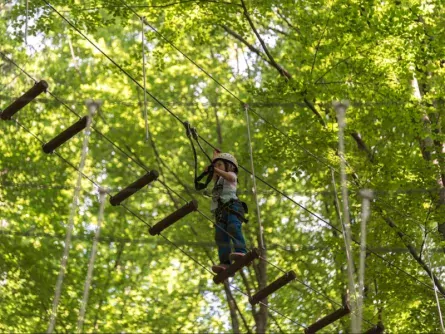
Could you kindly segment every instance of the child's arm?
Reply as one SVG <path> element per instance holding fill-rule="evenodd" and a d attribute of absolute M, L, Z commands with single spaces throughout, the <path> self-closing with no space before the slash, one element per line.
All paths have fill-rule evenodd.
<path fill-rule="evenodd" d="M 215 167 L 214 170 L 214 174 L 215 174 L 222 177 L 226 180 L 230 182 L 234 182 L 236 181 L 236 177 L 235 174 L 231 172 L 227 172 L 222 170 Z"/>

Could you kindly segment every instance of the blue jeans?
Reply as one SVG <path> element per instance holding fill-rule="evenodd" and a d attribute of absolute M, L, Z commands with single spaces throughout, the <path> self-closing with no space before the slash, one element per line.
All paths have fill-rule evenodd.
<path fill-rule="evenodd" d="M 239 217 L 235 214 L 226 209 L 221 211 L 217 209 L 215 216 L 216 216 L 215 235 L 215 241 L 218 247 L 218 252 L 220 263 L 230 265 L 230 261 L 229 256 L 232 250 L 231 241 L 232 241 L 235 252 L 243 253 L 243 254 L 247 253 L 246 245 L 242 230 L 242 223 Z M 238 202 L 234 202 L 230 205 L 230 209 L 243 215 L 243 210 L 242 205 Z"/>

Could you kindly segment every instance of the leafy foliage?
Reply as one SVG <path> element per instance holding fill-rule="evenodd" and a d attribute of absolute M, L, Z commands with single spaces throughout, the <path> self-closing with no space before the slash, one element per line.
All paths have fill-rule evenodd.
<path fill-rule="evenodd" d="M 366 187 L 376 191 L 367 232 L 369 249 L 366 266 L 365 329 L 382 320 L 388 332 L 437 332 L 441 328 L 431 280 L 422 262 L 443 282 L 443 236 L 439 227 L 444 223 L 443 188 L 443 138 L 445 58 L 444 10 L 440 0 L 379 2 L 371 0 L 301 1 L 131 1 L 51 1 L 49 7 L 47 1 L 30 1 L 27 16 L 24 2 L 1 3 L 0 50 L 36 79 L 47 80 L 56 99 L 45 93 L 18 113 L 15 121 L 1 121 L 0 162 L 0 330 L 11 332 L 46 331 L 64 244 L 65 233 L 77 172 L 57 155 L 44 155 L 39 141 L 20 124 L 45 143 L 86 113 L 85 99 L 102 100 L 91 135 L 85 175 L 115 193 L 145 173 L 145 169 L 157 169 L 172 192 L 157 182 L 128 199 L 125 206 L 152 225 L 192 198 L 198 198 L 201 211 L 210 218 L 209 198 L 193 190 L 193 157 L 183 126 L 171 114 L 190 122 L 207 141 L 231 153 L 249 170 L 250 162 L 243 103 L 249 104 L 256 175 L 288 196 L 289 199 L 258 180 L 258 192 L 269 261 L 278 267 L 267 265 L 268 283 L 283 274 L 278 268 L 295 271 L 299 279 L 275 293 L 268 300 L 269 305 L 305 327 L 337 308 L 346 285 L 346 258 L 330 169 L 338 170 L 338 126 L 332 100 L 350 99 L 346 144 L 353 237 L 359 241 L 361 200 L 359 190 Z M 150 237 L 147 226 L 124 208 L 107 206 L 83 330 L 103 332 L 219 332 L 232 330 L 229 309 L 223 287 L 214 285 L 207 270 L 216 259 L 212 222 L 195 212 L 167 230 L 164 236 L 180 247 L 182 252 L 160 237 Z M 84 178 L 56 326 L 56 331 L 75 331 L 99 208 L 97 187 Z M 238 275 L 232 280 L 232 292 L 250 331 L 259 329 L 258 308 L 252 309 L 244 294 L 258 290 L 259 275 L 257 267 L 244 269 L 245 280 Z M 32 86 L 33 81 L 5 58 L 1 57 L 1 110 Z M 257 228 L 251 178 L 248 172 L 240 171 L 240 197 L 250 205 L 250 223 L 243 227 L 250 248 L 257 245 Z M 82 134 L 57 150 L 60 155 L 74 166 L 79 165 Z M 302 328 L 270 310 L 267 331 L 297 332 Z M 147 106 L 150 141 L 146 141 L 145 132 L 141 28 L 145 39 Z M 326 332 L 349 330 L 349 317 L 328 326 Z M 416 78 L 422 98 L 414 97 L 412 79 Z M 213 77 L 209 76 L 173 47 L 171 43 Z M 146 19 L 156 32 L 131 11 L 128 6 Z M 355 261 L 358 265 L 358 244 L 354 244 Z M 200 155 L 200 168 L 205 168 L 205 159 Z M 239 329 L 247 332 L 240 318 Z M 339 175 L 334 173 L 338 190 Z"/>

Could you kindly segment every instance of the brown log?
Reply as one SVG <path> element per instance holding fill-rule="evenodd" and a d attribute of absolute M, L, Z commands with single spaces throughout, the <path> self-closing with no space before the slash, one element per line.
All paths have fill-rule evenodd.
<path fill-rule="evenodd" d="M 0 118 L 3 120 L 9 120 L 16 113 L 23 108 L 48 88 L 47 81 L 42 80 L 37 83 L 30 89 L 10 105 L 0 114 Z"/>
<path fill-rule="evenodd" d="M 379 322 L 377 325 L 369 329 L 368 331 L 364 332 L 364 334 L 379 334 L 383 333 L 384 329 L 384 328 L 383 324 Z"/>
<path fill-rule="evenodd" d="M 240 258 L 231 265 L 228 268 L 214 276 L 213 281 L 218 284 L 224 282 L 227 278 L 232 276 L 238 271 L 245 266 L 249 265 L 251 263 L 260 256 L 260 252 L 256 247 L 242 257 Z"/>
<path fill-rule="evenodd" d="M 193 211 L 196 211 L 198 208 L 198 203 L 195 199 L 182 207 L 165 218 L 159 222 L 149 229 L 149 233 L 153 236 L 161 233 L 163 230 L 172 225 L 179 220 L 185 216 Z"/>
<path fill-rule="evenodd" d="M 296 278 L 296 274 L 294 271 L 290 271 L 263 289 L 259 291 L 249 299 L 249 302 L 252 306 L 257 304 L 270 295 L 288 283 Z"/>
<path fill-rule="evenodd" d="M 152 170 L 125 188 L 115 195 L 110 198 L 110 204 L 114 206 L 119 205 L 123 201 L 144 187 L 158 178 L 159 174 L 156 170 Z"/>
<path fill-rule="evenodd" d="M 42 146 L 43 151 L 48 154 L 53 152 L 56 149 L 73 137 L 81 131 L 85 129 L 87 125 L 88 117 L 84 116 L 78 121 L 62 132 L 50 141 Z"/>
<path fill-rule="evenodd" d="M 338 320 L 344 316 L 350 313 L 350 306 L 346 296 L 344 296 L 343 299 L 343 306 L 339 309 L 328 315 L 320 319 L 316 322 L 305 329 L 305 334 L 311 334 L 316 332 L 320 330 Z"/>

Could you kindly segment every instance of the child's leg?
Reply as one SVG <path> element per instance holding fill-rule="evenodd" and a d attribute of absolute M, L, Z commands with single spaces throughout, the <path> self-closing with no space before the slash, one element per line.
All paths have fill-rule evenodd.
<path fill-rule="evenodd" d="M 218 250 L 219 260 L 221 264 L 225 264 L 230 265 L 230 262 L 229 255 L 231 251 L 230 242 L 230 238 L 226 232 L 227 227 L 227 223 L 225 222 L 217 222 L 215 226 L 215 241 L 218 247 Z"/>
<path fill-rule="evenodd" d="M 245 240 L 242 231 L 242 224 L 240 220 L 237 216 L 233 214 L 229 214 L 228 221 L 228 225 L 227 232 L 230 234 L 232 242 L 233 242 L 236 254 L 237 253 L 241 253 L 246 254 L 247 252 Z"/>

